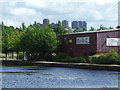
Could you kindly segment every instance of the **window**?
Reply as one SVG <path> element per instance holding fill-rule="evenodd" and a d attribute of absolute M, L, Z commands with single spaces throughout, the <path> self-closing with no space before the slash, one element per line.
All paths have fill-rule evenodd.
<path fill-rule="evenodd" d="M 89 44 L 90 42 L 90 37 L 76 37 L 76 44 Z"/>

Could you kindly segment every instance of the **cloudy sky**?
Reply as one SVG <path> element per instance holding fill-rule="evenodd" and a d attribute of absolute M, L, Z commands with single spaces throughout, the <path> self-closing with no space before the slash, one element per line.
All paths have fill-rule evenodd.
<path fill-rule="evenodd" d="M 28 25 L 35 22 L 34 21 L 41 23 L 44 18 L 48 18 L 50 21 L 50 23 L 55 22 L 56 22 L 59 20 L 67 20 L 70 22 L 74 21 L 75 20 L 87 21 L 88 25 L 88 30 L 92 25 L 92 27 L 99 28 L 99 27 L 101 24 L 106 27 L 111 27 L 109 26 L 116 27 L 118 23 L 118 1 L 120 0 L 0 0 L 0 20 L 4 22 L 6 26 L 7 25 L 9 26 L 11 25 L 16 27 L 20 27 L 22 22 L 23 22 L 27 25 Z"/>

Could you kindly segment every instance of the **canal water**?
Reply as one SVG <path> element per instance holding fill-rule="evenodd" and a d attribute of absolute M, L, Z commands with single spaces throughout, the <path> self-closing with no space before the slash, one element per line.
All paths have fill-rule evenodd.
<path fill-rule="evenodd" d="M 28 66 L 2 66 L 2 70 L 0 71 L 2 74 L 2 87 L 5 88 L 96 88 L 113 87 L 118 87 L 118 74 L 120 74 L 116 71 L 99 71 L 95 70 L 81 69 L 72 68 L 58 67 L 46 67 Z"/>

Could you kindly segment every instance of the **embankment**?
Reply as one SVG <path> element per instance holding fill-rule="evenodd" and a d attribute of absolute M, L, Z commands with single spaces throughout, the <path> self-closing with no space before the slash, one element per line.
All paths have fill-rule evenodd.
<path fill-rule="evenodd" d="M 76 68 L 85 69 L 100 70 L 105 70 L 116 71 L 120 71 L 120 65 L 109 65 L 97 64 L 83 63 L 70 63 L 56 62 L 41 61 L 30 61 L 16 60 L 1 60 L 2 64 L 5 65 L 11 65 L 26 66 L 42 66 L 57 67 L 63 67 Z"/>

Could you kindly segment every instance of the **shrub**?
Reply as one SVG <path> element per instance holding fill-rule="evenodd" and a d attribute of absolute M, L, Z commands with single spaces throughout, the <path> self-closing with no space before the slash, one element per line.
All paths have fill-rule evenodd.
<path fill-rule="evenodd" d="M 64 53 L 60 53 L 62 52 L 58 53 L 57 53 L 54 59 L 56 61 L 62 61 L 62 59 L 66 59 L 64 58 L 68 57 L 68 55 Z"/>
<path fill-rule="evenodd" d="M 85 63 L 86 61 L 87 60 L 83 57 L 74 57 L 73 59 L 72 57 L 72 62 L 79 63 Z"/>
<path fill-rule="evenodd" d="M 66 54 L 64 53 L 58 53 L 55 58 L 54 61 L 66 62 L 70 62 L 81 63 L 85 63 L 86 61 L 87 60 L 83 57 L 76 57 L 72 58 Z"/>
<path fill-rule="evenodd" d="M 85 63 L 86 61 L 87 60 L 83 57 L 76 57 L 72 58 L 68 56 L 69 57 L 65 57 L 67 58 L 60 60 L 63 62 L 68 62 L 81 63 Z"/>
<path fill-rule="evenodd" d="M 89 56 L 90 61 L 91 63 L 102 64 L 120 64 L 120 56 L 117 52 L 113 51 L 110 52 L 105 54 L 97 55 Z"/>
<path fill-rule="evenodd" d="M 18 54 L 18 59 L 23 59 L 23 54 L 24 53 L 20 52 Z"/>

